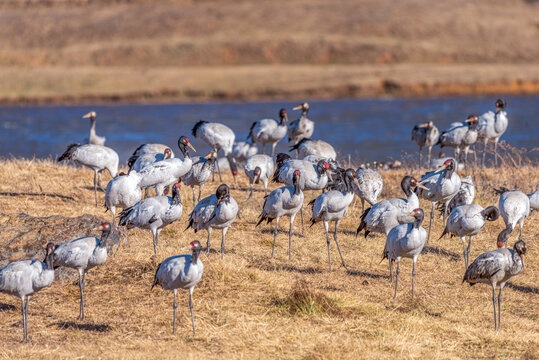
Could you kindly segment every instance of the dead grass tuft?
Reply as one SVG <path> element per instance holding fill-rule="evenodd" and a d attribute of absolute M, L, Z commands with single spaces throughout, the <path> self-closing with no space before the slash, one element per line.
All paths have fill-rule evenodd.
<path fill-rule="evenodd" d="M 287 296 L 281 299 L 278 298 L 274 300 L 274 305 L 282 309 L 284 309 L 291 314 L 303 314 L 308 315 L 321 314 L 336 315 L 340 314 L 340 310 L 337 304 L 336 300 L 330 298 L 324 294 L 313 289 L 311 284 L 304 279 L 298 278 Z"/>

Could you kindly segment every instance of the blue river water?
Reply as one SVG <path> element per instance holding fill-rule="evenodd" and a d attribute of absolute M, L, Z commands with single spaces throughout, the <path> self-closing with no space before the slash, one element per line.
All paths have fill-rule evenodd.
<path fill-rule="evenodd" d="M 89 132 L 89 119 L 82 119 L 83 115 L 92 110 L 97 112 L 97 133 L 107 138 L 106 145 L 117 151 L 121 161 L 125 161 L 137 146 L 143 143 L 165 143 L 177 150 L 176 141 L 181 134 L 191 137 L 191 128 L 200 119 L 224 123 L 234 130 L 238 141 L 246 138 L 252 122 L 262 118 L 276 118 L 281 106 L 287 109 L 290 122 L 300 116 L 300 112 L 291 110 L 300 102 L 278 101 L 262 102 L 237 102 L 181 104 L 124 104 L 67 106 L 63 105 L 45 106 L 0 106 L 0 157 L 58 157 L 70 143 L 83 143 Z M 442 132 L 451 122 L 464 120 L 468 114 L 481 114 L 494 108 L 495 97 L 445 97 L 441 98 L 411 98 L 320 100 L 309 101 L 310 107 L 309 118 L 316 122 L 313 138 L 327 140 L 341 153 L 363 161 L 398 159 L 417 152 L 417 147 L 411 140 L 411 129 L 416 124 L 432 120 Z M 506 96 L 509 127 L 501 139 L 515 147 L 531 149 L 539 145 L 539 96 Z M 205 155 L 210 148 L 194 138 L 193 143 L 200 151 L 196 154 Z M 285 138 L 278 146 L 279 151 L 288 151 L 288 146 Z"/>

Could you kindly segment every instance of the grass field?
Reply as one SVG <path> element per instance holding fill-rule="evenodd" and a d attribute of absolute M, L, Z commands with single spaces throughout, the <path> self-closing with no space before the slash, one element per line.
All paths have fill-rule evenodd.
<path fill-rule="evenodd" d="M 397 301 L 393 301 L 393 286 L 388 280 L 388 263 L 380 261 L 385 239 L 379 233 L 366 239 L 354 237 L 360 213 L 359 200 L 341 223 L 340 244 L 350 272 L 336 266 L 332 272 L 328 271 L 326 245 L 322 224 L 317 224 L 302 233 L 300 222 L 296 218 L 291 261 L 287 257 L 287 221 L 282 219 L 274 261 L 270 260 L 273 235 L 268 226 L 254 227 L 263 202 L 263 192 L 258 191 L 228 232 L 224 260 L 216 253 L 200 255 L 205 267 L 204 277 L 193 293 L 197 336 L 192 337 L 187 292 L 179 292 L 177 335 L 172 337 L 172 293 L 150 288 L 157 265 L 165 258 L 179 253 L 180 249 L 196 238 L 205 246 L 206 233 L 185 232 L 187 215 L 192 208 L 191 189 L 182 188 L 184 216 L 163 231 L 155 259 L 149 231 L 130 230 L 128 246 L 121 245 L 104 265 L 88 272 L 85 296 L 87 320 L 77 321 L 79 291 L 75 274 L 63 281 L 57 281 L 33 297 L 29 309 L 29 334 L 33 344 L 21 344 L 22 328 L 19 300 L 0 293 L 0 358 L 275 358 L 312 359 L 345 358 L 462 358 L 537 359 L 539 355 L 539 265 L 537 261 L 539 228 L 535 212 L 526 220 L 523 237 L 528 247 L 525 270 L 505 288 L 502 306 L 502 331 L 493 331 L 491 291 L 489 286 L 461 284 L 464 268 L 461 242 L 458 238 L 437 240 L 442 231 L 441 218 L 435 219 L 430 243 L 418 260 L 415 301 L 411 302 L 411 260 L 402 260 Z M 110 221 L 110 214 L 94 206 L 91 174 L 89 170 L 42 160 L 13 159 L 0 161 L 0 243 L 10 241 L 18 226 L 6 226 L 6 219 L 22 213 L 40 217 L 59 215 L 70 217 L 91 213 Z M 537 189 L 539 182 L 537 166 L 522 166 L 475 171 L 476 202 L 484 206 L 498 204 L 492 188 L 501 185 L 518 188 L 528 193 Z M 496 247 L 495 239 L 504 226 L 502 218 L 486 226 L 473 242 L 470 259 Z M 384 188 L 381 198 L 401 196 L 400 180 L 405 173 L 419 177 L 423 170 L 383 170 Z M 248 196 L 246 177 L 240 176 L 239 188 L 230 193 L 240 203 Z M 59 243 L 80 235 L 63 232 L 54 242 Z M 219 248 L 220 234 L 215 231 L 212 241 L 213 248 Z M 51 231 L 45 227 L 41 230 L 43 247 Z M 204 196 L 214 191 L 217 183 L 205 186 Z M 333 264 L 338 264 L 334 242 L 331 247 Z M 516 230 L 508 241 L 511 247 L 519 236 Z M 422 206 L 427 211 L 431 206 L 422 200 Z M 317 194 L 307 193 L 306 202 Z M 230 183 L 231 175 L 224 178 Z"/>

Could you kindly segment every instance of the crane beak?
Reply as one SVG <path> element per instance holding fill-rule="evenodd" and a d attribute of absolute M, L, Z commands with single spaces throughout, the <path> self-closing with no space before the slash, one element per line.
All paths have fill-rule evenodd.
<path fill-rule="evenodd" d="M 329 181 L 333 181 L 331 174 L 331 173 L 328 168 L 327 173 L 328 179 Z M 357 183 L 357 180 L 356 181 Z"/>
<path fill-rule="evenodd" d="M 425 190 L 429 190 L 427 187 L 420 183 L 416 183 L 416 186 Z"/>
<path fill-rule="evenodd" d="M 90 112 L 88 113 L 81 118 L 90 118 L 92 113 Z"/>
<path fill-rule="evenodd" d="M 427 123 L 425 123 L 421 125 L 417 126 L 420 128 L 425 128 L 429 126 L 429 125 L 428 121 Z"/>
<path fill-rule="evenodd" d="M 302 105 L 301 105 L 294 107 L 293 110 L 298 110 L 302 109 Z"/>
<path fill-rule="evenodd" d="M 213 150 L 211 151 L 210 152 L 207 156 L 206 156 L 203 158 L 209 159 L 213 158 L 215 153 Z"/>
<path fill-rule="evenodd" d="M 91 230 L 96 231 L 100 231 L 104 229 L 105 228 L 101 225 L 99 225 L 95 227 Z"/>
<path fill-rule="evenodd" d="M 187 145 L 190 149 L 191 148 L 195 153 L 196 151 L 196 149 L 192 146 L 190 142 L 188 142 Z"/>
<path fill-rule="evenodd" d="M 358 188 L 359 190 L 360 188 L 360 186 L 356 177 L 354 177 L 354 181 L 356 185 Z"/>
<path fill-rule="evenodd" d="M 434 173 L 437 173 L 442 171 L 446 169 L 447 167 L 447 165 L 445 164 L 443 165 L 439 168 L 434 171 Z"/>

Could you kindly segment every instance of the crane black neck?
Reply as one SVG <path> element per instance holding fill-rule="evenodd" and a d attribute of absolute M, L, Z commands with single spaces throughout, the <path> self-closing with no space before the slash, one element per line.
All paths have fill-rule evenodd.
<path fill-rule="evenodd" d="M 412 224 L 413 229 L 419 229 L 422 223 L 424 218 L 424 214 L 423 211 L 421 211 L 414 215 L 414 219 L 413 226 Z"/>
<path fill-rule="evenodd" d="M 103 230 L 102 233 L 99 244 L 98 246 L 102 248 L 106 246 L 108 238 L 110 234 L 110 227 Z"/>
<path fill-rule="evenodd" d="M 47 253 L 45 259 L 44 258 L 45 268 L 47 270 L 53 270 L 54 268 L 54 251 L 49 251 L 47 248 Z"/>
<path fill-rule="evenodd" d="M 410 176 L 405 176 L 401 182 L 401 187 L 406 196 L 409 197 L 411 196 L 413 192 L 412 189 L 412 177 Z"/>
<path fill-rule="evenodd" d="M 174 186 L 173 188 L 172 205 L 177 205 L 181 204 L 181 200 L 180 191 Z"/>
<path fill-rule="evenodd" d="M 186 158 L 190 158 L 190 155 L 185 144 L 181 143 L 179 144 L 179 148 L 182 153 L 185 159 Z"/>
<path fill-rule="evenodd" d="M 191 263 L 196 265 L 198 260 L 199 255 L 201 250 L 200 248 L 193 248 L 192 251 Z"/>

